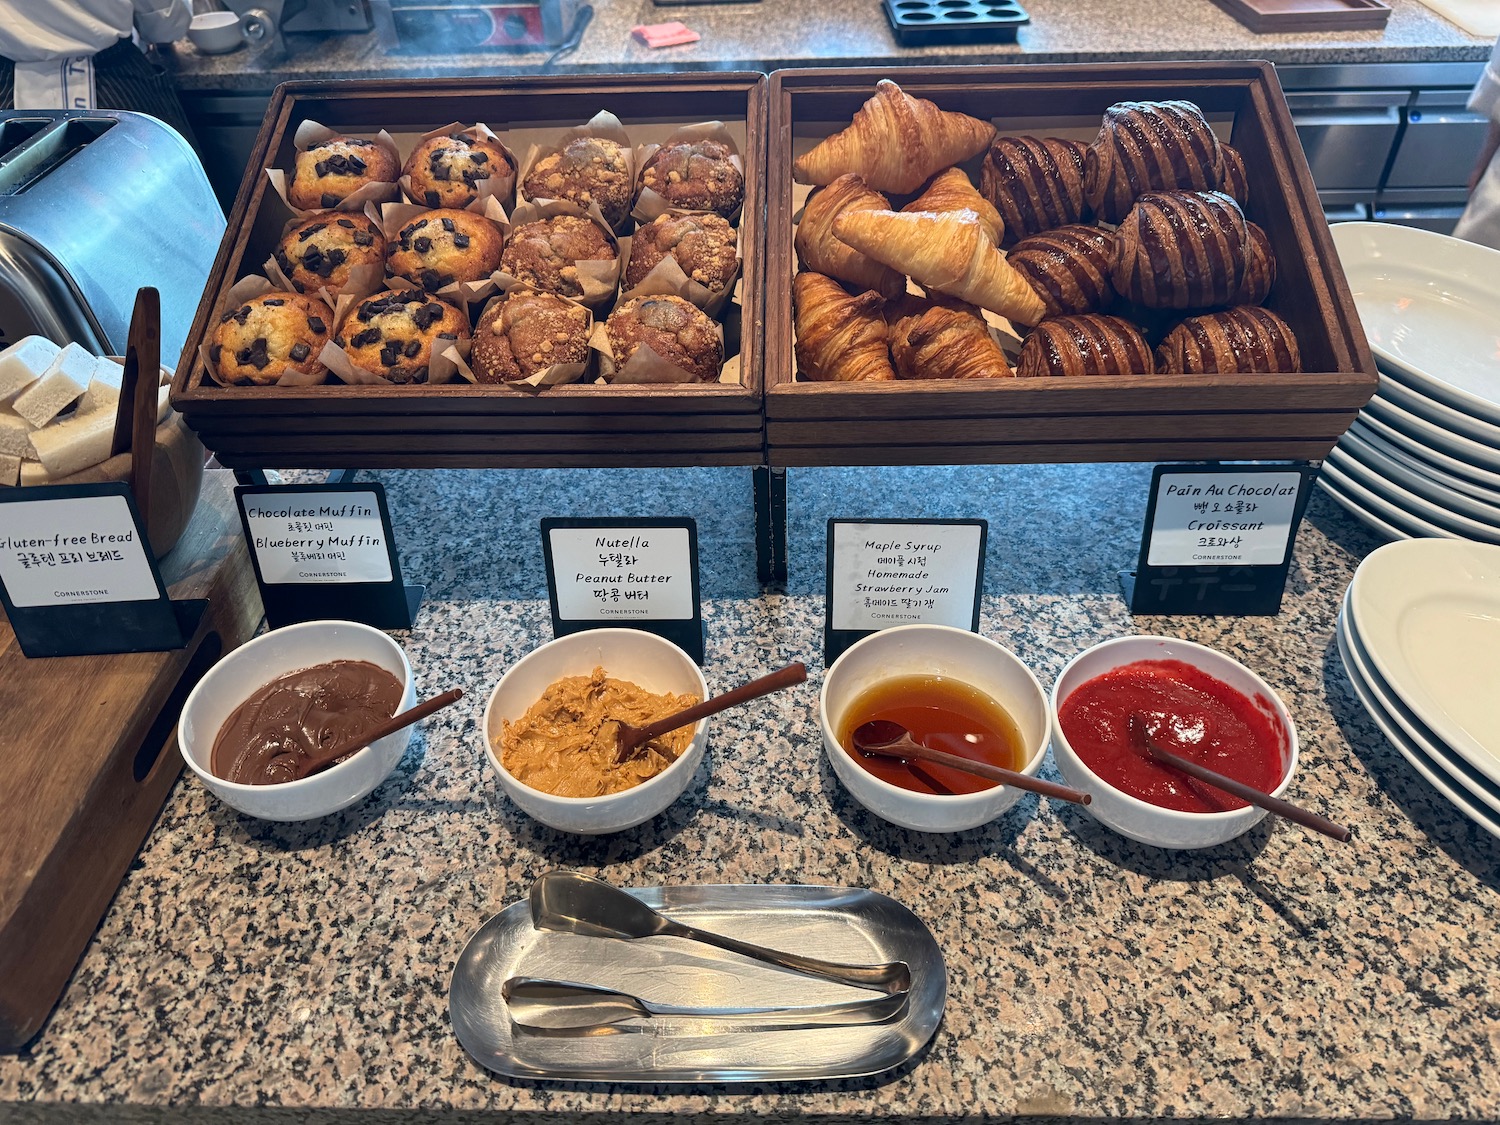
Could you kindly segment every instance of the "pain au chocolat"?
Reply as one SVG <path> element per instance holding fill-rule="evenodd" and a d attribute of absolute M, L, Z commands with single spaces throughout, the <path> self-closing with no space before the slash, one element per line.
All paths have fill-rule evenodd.
<path fill-rule="evenodd" d="M 1008 254 L 1008 261 L 1030 284 L 1045 304 L 1049 317 L 1096 312 L 1107 306 L 1115 296 L 1111 276 L 1117 236 L 1109 229 L 1078 224 L 1072 224 L 1026 238 L 1014 246 Z"/>
<path fill-rule="evenodd" d="M 1139 198 L 1118 227 L 1112 277 L 1118 294 L 1147 308 L 1196 309 L 1232 304 L 1243 287 L 1250 251 L 1251 234 L 1239 204 L 1221 192 L 1149 192 Z"/>
<path fill-rule="evenodd" d="M 1152 374 L 1156 367 L 1150 347 L 1139 330 L 1129 322 L 1117 317 L 1093 314 L 1052 318 L 1042 322 L 1033 329 L 1022 348 L 1015 374 L 1025 377 Z"/>
<path fill-rule="evenodd" d="M 1118 224 L 1143 193 L 1174 190 L 1215 191 L 1222 187 L 1224 164 L 1219 141 L 1198 106 L 1188 101 L 1119 102 L 1105 111 L 1099 134 L 1085 155 L 1084 194 L 1089 205 L 1101 220 Z"/>
<path fill-rule="evenodd" d="M 991 145 L 980 170 L 980 192 L 1001 215 L 1006 230 L 1001 246 L 1009 246 L 1032 235 L 1082 221 L 1087 213 L 1083 185 L 1085 145 L 1079 141 L 1024 136 L 997 138 Z"/>
<path fill-rule="evenodd" d="M 1295 334 L 1282 318 L 1268 309 L 1249 305 L 1185 319 L 1165 336 L 1157 352 L 1158 366 L 1163 372 L 1193 374 L 1234 373 L 1288 373 L 1301 371 L 1301 357 Z"/>

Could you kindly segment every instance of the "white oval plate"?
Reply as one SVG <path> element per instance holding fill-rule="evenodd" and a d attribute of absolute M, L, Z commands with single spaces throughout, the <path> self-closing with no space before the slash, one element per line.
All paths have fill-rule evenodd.
<path fill-rule="evenodd" d="M 1500 547 L 1467 541 L 1421 539 L 1381 546 L 1361 563 L 1351 584 L 1351 608 L 1365 652 L 1389 688 L 1435 736 L 1493 783 L 1500 784 L 1500 600 Z"/>
<path fill-rule="evenodd" d="M 1491 505 L 1500 506 L 1500 477 L 1493 488 L 1450 472 L 1382 435 L 1362 417 L 1351 424 L 1345 436 L 1362 442 L 1382 456 L 1403 466 L 1408 470 L 1452 491 L 1461 493 Z"/>
<path fill-rule="evenodd" d="M 1402 507 L 1377 494 L 1341 470 L 1339 466 L 1325 459 L 1320 474 L 1329 478 L 1332 483 L 1347 495 L 1382 518 L 1410 532 L 1412 538 L 1461 538 L 1457 533 L 1424 520 Z"/>
<path fill-rule="evenodd" d="M 1500 489 L 1500 472 L 1493 472 L 1436 450 L 1419 439 L 1405 433 L 1365 409 L 1358 416 L 1353 424 L 1374 432 L 1387 441 L 1420 460 L 1439 466 L 1448 472 L 1494 489 Z"/>
<path fill-rule="evenodd" d="M 1492 447 L 1500 446 L 1500 427 L 1428 396 L 1404 381 L 1409 377 L 1396 368 L 1377 362 L 1379 381 L 1377 396 L 1439 426 Z"/>
<path fill-rule="evenodd" d="M 1495 301 L 1500 289 L 1500 251 L 1431 232 L 1384 223 L 1354 222 L 1333 225 L 1332 236 L 1363 326 L 1376 357 L 1400 369 L 1421 390 L 1477 417 L 1500 424 L 1500 308 Z"/>
<path fill-rule="evenodd" d="M 1500 472 L 1500 451 L 1424 419 L 1388 400 L 1377 396 L 1369 401 L 1360 413 L 1362 417 L 1374 416 L 1412 437 L 1417 443 L 1441 451 L 1450 456 L 1493 472 Z"/>
<path fill-rule="evenodd" d="M 1381 536 L 1393 541 L 1406 540 L 1414 537 L 1413 533 L 1400 529 L 1366 509 L 1344 493 L 1321 472 L 1316 481 L 1317 486 L 1350 514 Z"/>
<path fill-rule="evenodd" d="M 1359 484 L 1413 516 L 1455 534 L 1481 542 L 1500 544 L 1500 528 L 1492 518 L 1476 519 L 1460 514 L 1404 488 L 1363 463 L 1343 449 L 1332 449 L 1325 462 L 1344 474 L 1351 482 Z"/>
<path fill-rule="evenodd" d="M 1414 469 L 1401 460 L 1390 456 L 1357 434 L 1346 432 L 1336 448 L 1343 461 L 1352 461 L 1393 486 L 1398 486 L 1446 510 L 1494 527 L 1500 527 L 1500 503 L 1481 500 L 1468 493 L 1458 491 L 1440 482 L 1428 474 Z"/>
<path fill-rule="evenodd" d="M 1362 679 L 1352 658 L 1352 640 L 1348 634 L 1341 614 L 1336 632 L 1336 643 L 1352 688 L 1369 715 L 1394 748 L 1444 797 L 1457 809 L 1494 836 L 1500 837 L 1500 819 L 1470 797 L 1467 791 L 1455 785 L 1445 771 L 1411 742 L 1380 707 L 1367 682 Z"/>

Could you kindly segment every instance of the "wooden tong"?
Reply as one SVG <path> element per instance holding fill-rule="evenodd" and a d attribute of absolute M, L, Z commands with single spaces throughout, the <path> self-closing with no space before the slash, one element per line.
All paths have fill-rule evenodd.
<path fill-rule="evenodd" d="M 149 529 L 150 490 L 155 445 L 161 369 L 160 358 L 161 336 L 160 300 L 158 290 L 150 286 L 138 289 L 129 332 L 111 450 L 111 457 L 128 451 L 132 453 L 129 483 L 142 524 Z"/>

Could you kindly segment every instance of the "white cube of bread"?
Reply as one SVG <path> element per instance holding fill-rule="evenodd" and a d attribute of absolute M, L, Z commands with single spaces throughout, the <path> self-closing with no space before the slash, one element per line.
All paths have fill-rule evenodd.
<path fill-rule="evenodd" d="M 40 429 L 85 393 L 97 365 L 97 358 L 75 343 L 69 343 L 58 355 L 40 378 L 17 397 L 13 405 L 14 411 Z"/>
<path fill-rule="evenodd" d="M 54 478 L 39 461 L 23 460 L 20 467 L 19 482 L 21 486 L 35 486 L 51 483 Z"/>
<path fill-rule="evenodd" d="M 62 350 L 53 342 L 43 337 L 34 335 L 25 337 L 0 351 L 0 401 L 8 401 L 34 382 L 47 370 Z"/>
<path fill-rule="evenodd" d="M 18 485 L 20 467 L 22 463 L 22 458 L 6 454 L 0 454 L 0 487 L 9 487 Z"/>
<path fill-rule="evenodd" d="M 78 405 L 78 412 L 86 412 L 104 406 L 112 407 L 117 403 L 122 382 L 124 369 L 122 364 L 108 357 L 97 357 L 95 369 L 85 392 Z"/>
<path fill-rule="evenodd" d="M 99 409 L 86 413 L 80 412 L 71 418 L 34 431 L 31 436 L 31 443 L 37 458 L 52 477 L 66 476 L 104 461 L 110 456 L 115 422 L 115 410 Z"/>
<path fill-rule="evenodd" d="M 24 457 L 31 456 L 30 434 L 35 428 L 30 422 L 16 414 L 8 407 L 0 406 L 0 454 Z"/>

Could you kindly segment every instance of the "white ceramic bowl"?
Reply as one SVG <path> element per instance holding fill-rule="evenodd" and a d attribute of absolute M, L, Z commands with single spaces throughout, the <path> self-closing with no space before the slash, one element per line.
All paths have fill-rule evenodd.
<path fill-rule="evenodd" d="M 690 694 L 704 700 L 709 692 L 700 668 L 684 650 L 662 637 L 637 629 L 599 628 L 565 635 L 532 650 L 505 673 L 489 697 L 483 724 L 485 751 L 505 792 L 516 805 L 539 822 L 562 831 L 588 835 L 616 832 L 640 825 L 665 810 L 683 793 L 704 757 L 707 739 L 707 719 L 697 722 L 690 745 L 665 771 L 630 789 L 598 797 L 578 798 L 556 796 L 525 785 L 504 767 L 495 746 L 505 720 L 518 721 L 555 681 L 568 676 L 585 675 L 602 666 L 610 677 L 631 682 L 652 693 Z"/>
<path fill-rule="evenodd" d="M 303 821 L 327 815 L 360 801 L 385 780 L 402 757 L 414 729 L 410 726 L 378 741 L 338 764 L 308 778 L 274 785 L 251 785 L 229 782 L 214 775 L 209 768 L 214 741 L 230 715 L 255 689 L 291 672 L 336 660 L 366 661 L 390 671 L 405 687 L 398 713 L 415 705 L 415 685 L 408 659 L 400 646 L 383 632 L 362 624 L 342 621 L 312 621 L 274 630 L 252 640 L 227 655 L 205 675 L 188 697 L 178 725 L 179 748 L 187 765 L 221 801 L 245 814 L 272 821 Z"/>
<path fill-rule="evenodd" d="M 1194 813 L 1161 808 L 1117 789 L 1093 773 L 1072 748 L 1058 723 L 1058 706 L 1085 682 L 1115 668 L 1140 661 L 1173 660 L 1189 664 L 1254 700 L 1258 697 L 1268 703 L 1274 720 L 1284 735 L 1282 779 L 1271 795 L 1282 796 L 1294 775 L 1298 757 L 1298 741 L 1295 726 L 1282 700 L 1264 680 L 1234 659 L 1205 646 L 1179 639 L 1156 636 L 1130 636 L 1107 641 L 1081 652 L 1068 663 L 1052 689 L 1050 704 L 1053 754 L 1058 769 L 1068 784 L 1091 794 L 1093 803 L 1083 807 L 1094 817 L 1117 832 L 1139 842 L 1170 849 L 1197 849 L 1225 843 L 1249 830 L 1268 813 L 1254 805 L 1226 812 Z"/>
<path fill-rule="evenodd" d="M 927 794 L 910 791 L 880 779 L 860 765 L 837 740 L 848 706 L 874 684 L 902 675 L 939 675 L 965 683 L 991 697 L 1010 714 L 1021 734 L 1026 760 L 1022 773 L 1034 776 L 1044 760 L 1049 730 L 1045 692 L 1029 668 L 1003 645 L 967 630 L 941 625 L 906 625 L 883 630 L 857 641 L 828 668 L 820 695 L 819 719 L 827 754 L 834 771 L 850 794 L 872 813 L 899 826 L 919 831 L 948 832 L 970 829 L 994 819 L 1018 801 L 1024 791 L 1008 786 L 997 786 L 969 794 Z"/>
<path fill-rule="evenodd" d="M 200 52 L 207 54 L 220 54 L 230 52 L 245 44 L 239 16 L 232 12 L 209 12 L 192 17 L 188 31 L 188 38 Z"/>

